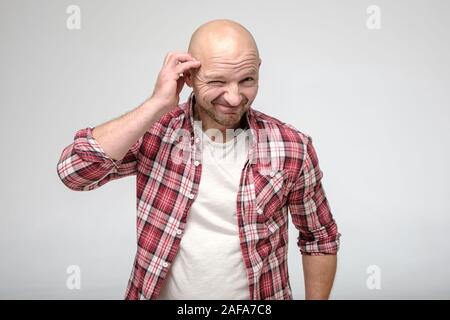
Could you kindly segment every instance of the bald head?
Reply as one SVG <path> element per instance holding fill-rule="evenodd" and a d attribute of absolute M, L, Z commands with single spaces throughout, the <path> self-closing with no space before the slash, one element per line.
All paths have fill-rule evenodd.
<path fill-rule="evenodd" d="M 253 52 L 259 60 L 259 52 L 255 41 L 251 33 L 243 26 L 235 21 L 224 19 L 219 19 L 207 22 L 196 29 L 192 35 L 189 45 L 188 52 L 197 59 L 201 61 L 209 58 L 212 56 L 226 54 L 232 56 L 236 56 L 243 52 Z"/>
<path fill-rule="evenodd" d="M 240 127 L 242 117 L 251 105 L 258 91 L 259 68 L 261 61 L 256 43 L 252 35 L 245 27 L 234 21 L 221 19 L 210 21 L 200 26 L 192 35 L 188 50 L 189 54 L 201 62 L 201 66 L 184 72 L 186 84 L 193 89 L 195 96 L 195 109 L 203 123 L 203 129 L 214 128 L 221 130 Z"/>

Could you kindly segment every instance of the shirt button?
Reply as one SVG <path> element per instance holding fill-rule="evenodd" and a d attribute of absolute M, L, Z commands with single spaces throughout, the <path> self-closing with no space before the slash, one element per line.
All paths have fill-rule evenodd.
<path fill-rule="evenodd" d="M 194 163 L 195 166 L 197 166 L 201 163 L 197 160 L 195 160 Z"/>
<path fill-rule="evenodd" d="M 199 144 L 200 143 L 200 139 L 198 138 L 196 138 L 195 141 L 196 144 Z"/>
<path fill-rule="evenodd" d="M 179 229 L 176 231 L 177 235 L 181 235 L 183 231 L 180 229 Z"/>
<path fill-rule="evenodd" d="M 165 267 L 166 269 L 169 265 L 169 263 L 165 262 L 163 264 L 164 269 Z"/>
<path fill-rule="evenodd" d="M 275 175 L 275 171 L 271 171 L 270 174 L 271 177 L 274 177 Z"/>
<path fill-rule="evenodd" d="M 260 207 L 258 210 L 257 208 L 257 213 L 260 214 L 264 213 L 263 212 L 263 211 Z"/>
<path fill-rule="evenodd" d="M 192 200 L 193 198 L 194 200 L 194 194 L 188 194 L 188 198 Z"/>

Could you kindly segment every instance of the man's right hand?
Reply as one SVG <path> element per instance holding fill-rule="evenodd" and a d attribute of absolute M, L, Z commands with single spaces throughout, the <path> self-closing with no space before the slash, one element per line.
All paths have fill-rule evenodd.
<path fill-rule="evenodd" d="M 94 138 L 100 145 L 109 157 L 115 160 L 119 160 L 123 158 L 133 145 L 146 133 L 149 128 L 165 114 L 178 106 L 179 100 L 179 95 L 184 85 L 185 81 L 184 77 L 179 75 L 190 69 L 199 68 L 201 63 L 193 58 L 189 53 L 174 52 L 167 54 L 163 66 L 158 76 L 152 96 L 146 100 L 138 107 L 117 119 L 112 120 L 94 128 L 92 134 Z"/>
<path fill-rule="evenodd" d="M 200 68 L 201 63 L 188 53 L 180 52 L 169 52 L 166 57 L 161 70 L 159 73 L 152 95 L 150 99 L 156 101 L 158 106 L 161 106 L 163 113 L 168 112 L 177 106 L 178 106 L 180 97 L 179 96 L 183 88 L 185 81 L 183 74 L 186 70 Z"/>

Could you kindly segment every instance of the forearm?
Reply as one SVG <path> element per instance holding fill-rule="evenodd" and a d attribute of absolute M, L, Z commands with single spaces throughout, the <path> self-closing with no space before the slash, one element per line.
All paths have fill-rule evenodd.
<path fill-rule="evenodd" d="M 302 258 L 305 286 L 305 300 L 321 300 L 328 299 L 332 288 L 336 271 L 337 261 L 337 255 L 325 255 L 321 256 L 303 255 Z"/>
<path fill-rule="evenodd" d="M 92 134 L 95 139 L 109 157 L 115 160 L 120 160 L 125 156 L 127 152 L 138 139 L 143 136 L 148 129 L 156 122 L 157 122 L 164 113 L 163 108 L 155 101 L 151 99 L 148 99 L 138 107 L 118 118 L 107 122 L 94 128 Z"/>

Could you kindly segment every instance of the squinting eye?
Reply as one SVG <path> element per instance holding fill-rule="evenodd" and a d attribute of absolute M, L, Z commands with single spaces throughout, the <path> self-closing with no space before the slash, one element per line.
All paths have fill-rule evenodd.
<path fill-rule="evenodd" d="M 221 81 L 212 81 L 208 82 L 208 84 L 215 84 L 224 83 Z"/>
<path fill-rule="evenodd" d="M 254 79 L 250 77 L 248 78 L 246 78 L 245 81 L 251 81 Z"/>

